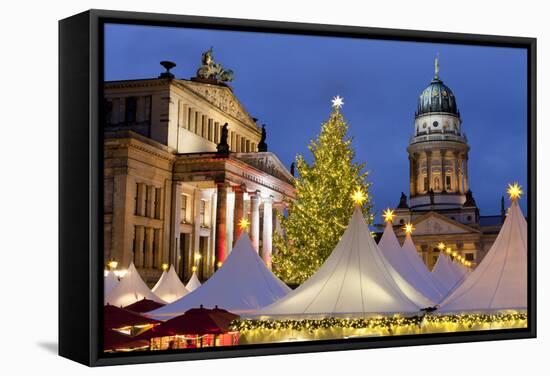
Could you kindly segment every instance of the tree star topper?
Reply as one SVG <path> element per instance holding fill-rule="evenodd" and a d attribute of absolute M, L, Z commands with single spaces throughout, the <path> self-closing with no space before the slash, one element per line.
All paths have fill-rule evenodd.
<path fill-rule="evenodd" d="M 353 201 L 357 206 L 361 206 L 363 203 L 367 198 L 367 196 L 361 189 L 357 188 L 353 193 L 351 197 Z"/>
<path fill-rule="evenodd" d="M 336 109 L 339 109 L 344 105 L 343 98 L 338 95 L 332 99 L 332 107 Z"/>
<path fill-rule="evenodd" d="M 387 222 L 392 222 L 394 217 L 394 210 L 392 210 L 389 208 L 387 208 L 383 213 L 383 215 L 382 215 L 386 223 Z"/>
<path fill-rule="evenodd" d="M 516 201 L 520 198 L 523 193 L 521 186 L 519 186 L 517 182 L 513 184 L 508 184 L 508 187 L 507 192 L 511 201 Z"/>

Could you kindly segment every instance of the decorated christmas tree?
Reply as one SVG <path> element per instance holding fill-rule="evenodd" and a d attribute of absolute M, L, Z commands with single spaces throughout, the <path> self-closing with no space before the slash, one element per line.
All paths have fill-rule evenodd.
<path fill-rule="evenodd" d="M 328 257 L 340 239 L 354 210 L 354 204 L 349 198 L 358 187 L 367 196 L 360 209 L 368 222 L 372 222 L 370 199 L 368 193 L 370 183 L 366 182 L 368 173 L 364 169 L 366 164 L 354 162 L 355 154 L 351 146 L 352 139 L 347 136 L 348 126 L 340 110 L 343 104 L 342 98 L 338 96 L 332 100 L 332 110 L 328 121 L 322 124 L 319 136 L 309 144 L 308 148 L 312 155 L 310 164 L 301 154 L 296 157 L 297 176 L 294 181 L 296 192 L 296 200 L 288 203 L 288 215 L 279 217 L 283 233 L 274 235 L 274 243 L 277 253 L 273 259 L 275 273 L 287 283 L 300 284 L 312 276 Z"/>

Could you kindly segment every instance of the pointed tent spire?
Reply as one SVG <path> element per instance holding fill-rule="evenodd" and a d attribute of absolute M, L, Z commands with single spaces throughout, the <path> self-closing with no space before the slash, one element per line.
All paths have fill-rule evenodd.
<path fill-rule="evenodd" d="M 510 206 L 509 213 L 493 245 L 479 265 L 467 277 L 464 281 L 441 305 L 441 312 L 454 312 L 479 311 L 488 312 L 504 310 L 527 310 L 527 224 L 518 203 L 515 199 Z"/>
<path fill-rule="evenodd" d="M 191 292 L 197 289 L 201 286 L 201 283 L 198 278 L 197 275 L 196 271 L 193 271 L 193 273 L 191 277 L 186 286 L 186 289 L 190 292 Z"/>
<path fill-rule="evenodd" d="M 153 287 L 152 292 L 160 298 L 164 300 L 165 302 L 170 303 L 181 298 L 189 293 L 189 292 L 181 281 L 177 275 L 173 266 L 170 266 L 169 271 L 164 271 L 162 275 L 155 286 Z"/>
<path fill-rule="evenodd" d="M 433 304 L 406 282 L 385 259 L 372 237 L 358 206 L 356 206 L 350 222 L 339 242 L 328 258 L 313 276 L 286 296 L 273 304 L 255 312 L 254 317 L 271 317 L 314 318 L 342 316 L 346 317 L 398 313 L 414 313 Z"/>
<path fill-rule="evenodd" d="M 249 312 L 261 308 L 270 304 L 286 295 L 291 290 L 267 268 L 253 247 L 248 235 L 245 231 L 239 238 L 232 251 L 219 270 L 198 289 L 180 299 L 157 310 L 148 313 L 149 315 L 163 319 L 177 316 L 192 308 L 196 308 L 202 305 L 206 308 L 213 308 L 217 306 L 237 314 Z"/>
<path fill-rule="evenodd" d="M 154 294 L 147 286 L 140 276 L 137 270 L 132 262 L 123 278 L 118 284 L 105 298 L 105 304 L 109 303 L 110 304 L 118 307 L 127 306 L 143 299 L 144 298 L 160 303 L 166 303 Z"/>
<path fill-rule="evenodd" d="M 445 298 L 454 288 L 458 287 L 458 284 L 463 280 L 463 275 L 458 273 L 453 266 L 451 261 L 449 257 L 444 252 L 440 252 L 437 260 L 431 273 L 436 281 L 437 281 L 440 288 L 444 292 Z"/>
<path fill-rule="evenodd" d="M 434 303 L 438 303 L 443 298 L 443 294 L 436 286 L 427 269 L 420 258 L 416 254 L 416 249 L 414 249 L 414 254 L 411 255 L 411 246 L 415 248 L 408 233 L 403 247 L 399 244 L 391 223 L 387 223 L 385 230 L 378 245 L 384 256 L 393 267 L 404 279 L 424 296 Z M 421 263 L 421 267 L 417 262 Z"/>
<path fill-rule="evenodd" d="M 117 277 L 114 272 L 111 270 L 109 271 L 108 271 L 104 278 L 104 296 L 106 296 L 118 285 L 119 281 Z"/>

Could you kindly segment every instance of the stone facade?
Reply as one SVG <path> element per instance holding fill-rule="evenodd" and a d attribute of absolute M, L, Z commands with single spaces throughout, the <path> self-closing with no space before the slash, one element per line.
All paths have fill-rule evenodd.
<path fill-rule="evenodd" d="M 202 280 L 207 279 L 228 256 L 239 234 L 238 222 L 245 217 L 252 223 L 249 232 L 256 248 L 268 267 L 271 263 L 273 231 L 280 229 L 275 212 L 284 210 L 284 202 L 295 197 L 291 174 L 272 152 L 258 152 L 261 130 L 237 99 L 226 84 L 161 77 L 156 79 L 105 82 L 104 173 L 104 261 L 117 260 L 120 268 L 126 268 L 133 261 L 147 283 L 153 283 L 160 276 L 162 263 L 173 264 L 183 281 L 191 277 L 193 266 Z M 230 154 L 218 153 L 216 147 L 222 136 L 222 126 L 227 123 Z"/>

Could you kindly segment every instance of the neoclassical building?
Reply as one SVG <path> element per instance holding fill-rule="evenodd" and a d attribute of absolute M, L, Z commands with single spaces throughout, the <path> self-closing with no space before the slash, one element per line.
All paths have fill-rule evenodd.
<path fill-rule="evenodd" d="M 401 241 L 405 240 L 402 225 L 411 221 L 416 229 L 413 234 L 413 239 L 421 256 L 430 269 L 434 265 L 439 253 L 438 243 L 443 242 L 475 265 L 482 259 L 494 241 L 504 219 L 503 199 L 501 199 L 501 214 L 492 216 L 481 216 L 470 188 L 468 170 L 470 148 L 464 131 L 460 113 L 454 93 L 439 77 L 438 59 L 435 61 L 435 75 L 430 83 L 420 94 L 414 122 L 414 129 L 407 148 L 409 163 L 409 199 L 403 193 L 395 213 L 396 215 L 394 222 L 397 234 Z"/>
<path fill-rule="evenodd" d="M 245 217 L 250 223 L 249 233 L 256 248 L 267 265 L 271 266 L 273 231 L 281 231 L 274 212 L 284 210 L 284 201 L 295 197 L 291 174 L 274 154 L 267 150 L 265 129 L 260 128 L 233 93 L 228 83 L 232 78 L 232 72 L 214 63 L 211 50 L 204 53 L 196 78 L 178 79 L 169 71 L 176 65 L 170 62 L 161 62 L 166 69 L 158 78 L 104 82 L 104 261 L 115 260 L 124 269 L 133 261 L 146 282 L 153 283 L 159 278 L 162 263 L 173 264 L 181 278 L 186 282 L 195 266 L 201 279 L 207 279 L 226 259 L 239 235 L 239 222 Z"/>

